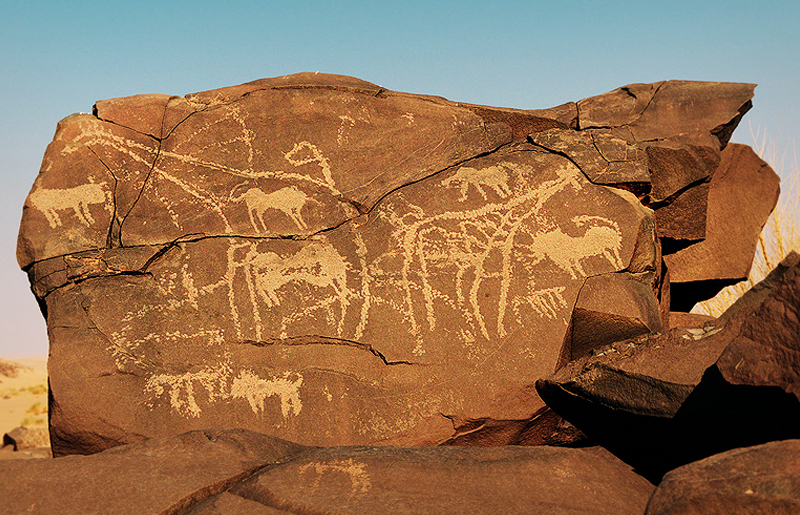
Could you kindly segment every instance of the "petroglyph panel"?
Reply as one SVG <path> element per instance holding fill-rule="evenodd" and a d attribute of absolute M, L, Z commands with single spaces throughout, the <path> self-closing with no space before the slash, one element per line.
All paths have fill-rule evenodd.
<path fill-rule="evenodd" d="M 25 207 L 18 254 L 46 308 L 53 350 L 53 423 L 68 436 L 106 444 L 201 428 L 235 425 L 311 445 L 427 444 L 444 442 L 475 420 L 526 422 L 543 404 L 532 385 L 536 379 L 551 374 L 575 344 L 573 310 L 589 279 L 627 270 L 644 297 L 662 286 L 654 265 L 659 256 L 652 214 L 633 194 L 596 182 L 625 183 L 631 191 L 646 192 L 651 174 L 630 128 L 606 126 L 580 129 L 546 117 L 557 111 L 502 110 L 388 91 L 360 80 L 312 75 L 268 80 L 182 98 L 161 96 L 99 103 L 96 115 L 76 115 L 61 122 Z M 699 126 L 675 122 L 663 130 L 690 140 Z M 348 464 L 330 464 L 304 474 L 341 475 Z M 355 474 L 353 495 L 363 489 Z M 744 102 L 729 100 L 736 114 Z"/>
<path fill-rule="evenodd" d="M 109 337 L 106 349 L 119 369 L 145 378 L 142 409 L 194 423 L 218 416 L 227 406 L 236 406 L 240 424 L 299 441 L 363 443 L 391 439 L 438 413 L 486 414 L 486 399 L 498 399 L 516 388 L 521 396 L 530 377 L 552 372 L 559 357 L 574 303 L 585 277 L 620 270 L 631 260 L 643 213 L 617 194 L 591 184 L 568 160 L 536 151 L 520 151 L 482 158 L 394 192 L 371 212 L 333 230 L 304 240 L 225 237 L 174 244 L 149 267 L 148 274 L 116 288 L 128 295 L 112 308 L 85 303 L 93 321 Z M 526 403 L 511 406 L 499 400 L 493 409 L 497 417 L 525 417 Z M 489 386 L 483 380 L 490 370 L 498 370 Z M 416 369 L 410 382 L 408 368 Z"/>
<path fill-rule="evenodd" d="M 101 204 L 103 208 L 110 210 L 111 205 L 105 205 L 110 196 L 109 192 L 105 189 L 106 183 L 97 184 L 91 183 L 70 188 L 54 189 L 39 188 L 31 192 L 29 199 L 32 206 L 42 212 L 46 218 L 51 228 L 56 228 L 62 226 L 61 216 L 63 211 L 71 211 L 80 223 L 88 227 L 96 222 L 91 213 L 90 206 Z"/>

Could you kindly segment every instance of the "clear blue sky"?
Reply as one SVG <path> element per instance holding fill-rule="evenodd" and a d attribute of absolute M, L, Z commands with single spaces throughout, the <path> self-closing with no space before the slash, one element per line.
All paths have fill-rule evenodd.
<path fill-rule="evenodd" d="M 522 108 L 543 108 L 601 93 L 629 83 L 676 79 L 748 82 L 759 83 L 753 107 L 733 139 L 751 145 L 750 129 L 766 131 L 769 139 L 782 148 L 798 140 L 800 127 L 800 1 L 703 1 L 480 1 L 268 1 L 149 1 L 55 2 L 0 0 L 0 91 L 3 104 L 0 119 L 0 274 L 3 290 L 0 296 L 0 356 L 47 353 L 45 325 L 13 254 L 21 209 L 58 120 L 74 112 L 90 112 L 96 100 L 142 93 L 183 94 L 303 71 L 330 72 L 355 76 L 394 90 L 440 95 L 456 101 Z"/>

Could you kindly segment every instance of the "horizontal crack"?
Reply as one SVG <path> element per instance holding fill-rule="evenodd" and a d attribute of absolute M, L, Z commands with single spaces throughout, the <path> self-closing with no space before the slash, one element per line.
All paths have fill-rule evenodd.
<path fill-rule="evenodd" d="M 336 345 L 354 347 L 367 351 L 379 358 L 387 365 L 418 365 L 420 364 L 404 360 L 390 361 L 380 352 L 371 345 L 352 340 L 315 335 L 306 335 L 302 336 L 281 338 L 274 338 L 262 340 L 241 340 L 235 343 L 260 347 L 265 347 L 281 345 L 291 346 L 314 345 Z"/>

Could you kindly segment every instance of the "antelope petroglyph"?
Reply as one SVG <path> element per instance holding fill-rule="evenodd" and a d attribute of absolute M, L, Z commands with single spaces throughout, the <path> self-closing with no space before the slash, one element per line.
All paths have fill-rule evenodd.
<path fill-rule="evenodd" d="M 309 229 L 301 214 L 302 209 L 310 202 L 316 202 L 294 186 L 289 186 L 267 193 L 258 188 L 250 188 L 243 193 L 235 197 L 231 193 L 231 201 L 236 202 L 244 201 L 247 207 L 251 223 L 256 231 L 260 233 L 269 231 L 264 219 L 265 213 L 271 209 L 280 211 L 287 215 L 301 230 Z"/>
<path fill-rule="evenodd" d="M 79 221 L 88 227 L 95 222 L 89 209 L 90 205 L 105 203 L 111 195 L 102 188 L 107 183 L 90 183 L 71 188 L 61 189 L 51 189 L 39 188 L 32 192 L 29 197 L 31 204 L 43 213 L 52 228 L 63 226 L 58 211 L 73 210 Z"/>

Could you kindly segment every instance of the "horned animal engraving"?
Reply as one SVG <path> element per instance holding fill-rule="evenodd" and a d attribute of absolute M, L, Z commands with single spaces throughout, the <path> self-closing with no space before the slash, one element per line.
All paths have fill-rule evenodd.
<path fill-rule="evenodd" d="M 602 256 L 615 266 L 622 266 L 619 252 L 621 248 L 622 240 L 618 226 L 615 222 L 602 217 L 582 215 L 571 218 L 578 228 L 586 226 L 584 234 L 577 236 L 572 236 L 563 232 L 560 228 L 534 235 L 534 244 L 526 246 L 538 260 L 547 258 L 563 270 L 567 271 L 574 280 L 579 275 L 585 275 L 583 264 L 584 260 L 594 256 Z"/>
<path fill-rule="evenodd" d="M 474 186 L 482 196 L 484 200 L 488 200 L 484 187 L 488 187 L 495 191 L 500 197 L 504 198 L 512 193 L 508 185 L 508 178 L 506 172 L 501 168 L 497 166 L 490 166 L 490 167 L 478 170 L 478 169 L 467 167 L 460 167 L 455 174 L 443 180 L 442 185 L 447 187 L 454 183 L 458 185 L 461 193 L 461 200 L 465 200 L 470 186 Z"/>
<path fill-rule="evenodd" d="M 50 189 L 40 188 L 32 192 L 29 197 L 32 205 L 37 209 L 42 211 L 52 229 L 63 225 L 58 212 L 72 209 L 79 221 L 88 227 L 95 222 L 89 209 L 90 205 L 106 203 L 108 193 L 103 189 L 104 183 L 90 183 L 71 188 L 61 189 Z"/>
<path fill-rule="evenodd" d="M 290 186 L 268 193 L 258 188 L 251 188 L 236 197 L 231 196 L 232 202 L 239 202 L 243 200 L 246 204 L 251 223 L 258 233 L 268 232 L 268 227 L 264 220 L 264 214 L 271 209 L 279 210 L 285 214 L 302 230 L 309 229 L 301 214 L 302 209 L 307 203 L 315 201 L 294 186 Z M 257 222 L 260 222 L 260 229 Z"/>

